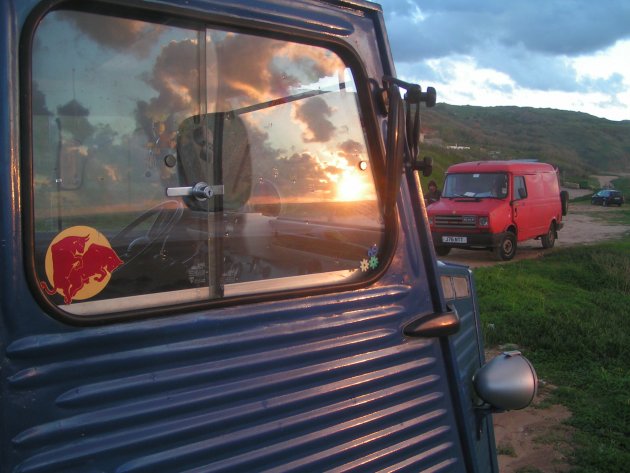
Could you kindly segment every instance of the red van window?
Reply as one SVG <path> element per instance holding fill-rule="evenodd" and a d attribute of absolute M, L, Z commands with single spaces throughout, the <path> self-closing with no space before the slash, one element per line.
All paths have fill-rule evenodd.
<path fill-rule="evenodd" d="M 527 190 L 525 182 L 525 178 L 522 176 L 514 176 L 513 196 L 513 200 L 519 200 L 527 197 Z"/>

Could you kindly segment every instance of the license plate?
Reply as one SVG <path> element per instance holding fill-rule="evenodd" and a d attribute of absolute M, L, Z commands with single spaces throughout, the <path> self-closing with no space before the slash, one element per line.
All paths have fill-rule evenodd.
<path fill-rule="evenodd" d="M 467 242 L 467 237 L 447 236 L 443 236 L 442 239 L 443 243 L 453 243 L 466 244 Z"/>

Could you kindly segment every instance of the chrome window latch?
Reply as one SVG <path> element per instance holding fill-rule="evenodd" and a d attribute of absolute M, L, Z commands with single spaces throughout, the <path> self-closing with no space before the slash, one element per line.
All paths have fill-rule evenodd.
<path fill-rule="evenodd" d="M 224 195 L 224 185 L 210 185 L 205 182 L 200 182 L 191 187 L 172 187 L 166 188 L 166 195 L 170 197 L 192 196 L 193 197 L 200 201 L 204 201 L 216 195 Z"/>

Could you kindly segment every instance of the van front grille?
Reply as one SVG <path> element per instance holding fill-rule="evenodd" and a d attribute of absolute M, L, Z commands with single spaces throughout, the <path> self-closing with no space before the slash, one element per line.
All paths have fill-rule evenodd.
<path fill-rule="evenodd" d="M 439 227 L 454 228 L 476 228 L 476 216 L 452 215 L 435 215 L 435 225 Z"/>

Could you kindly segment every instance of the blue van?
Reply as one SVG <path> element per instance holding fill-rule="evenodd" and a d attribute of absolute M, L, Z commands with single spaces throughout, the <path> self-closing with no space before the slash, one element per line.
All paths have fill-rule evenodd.
<path fill-rule="evenodd" d="M 362 471 L 497 472 L 491 413 L 527 406 L 536 391 L 534 368 L 518 353 L 504 353 L 485 365 L 473 280 L 469 269 L 436 262 L 417 172 L 429 173 L 429 161 L 418 161 L 419 106 L 435 104 L 435 91 L 396 79 L 380 6 L 360 0 L 131 0 L 6 0 L 0 3 L 0 144 L 0 254 L 1 472 L 61 472 Z"/>

